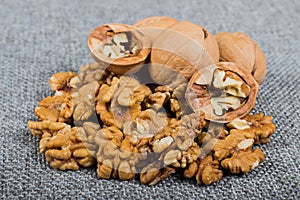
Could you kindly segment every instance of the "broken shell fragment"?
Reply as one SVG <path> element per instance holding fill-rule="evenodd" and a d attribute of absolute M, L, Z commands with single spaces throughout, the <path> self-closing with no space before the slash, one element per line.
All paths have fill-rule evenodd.
<path fill-rule="evenodd" d="M 238 118 L 242 117 L 248 114 L 255 105 L 258 89 L 258 85 L 251 74 L 246 71 L 234 63 L 226 62 L 222 62 L 209 66 L 204 69 L 200 70 L 194 74 L 189 82 L 186 92 L 186 100 L 194 111 L 202 110 L 205 114 L 205 118 L 208 120 L 214 121 L 222 123 L 226 123 Z"/>
<path fill-rule="evenodd" d="M 150 42 L 148 38 L 141 32 L 134 27 L 128 25 L 122 24 L 116 24 L 112 23 L 97 27 L 91 33 L 88 40 L 88 45 L 92 55 L 95 60 L 99 63 L 107 65 L 107 69 L 117 74 L 124 74 L 130 71 L 131 73 L 138 71 L 142 66 L 148 56 L 150 52 Z"/>

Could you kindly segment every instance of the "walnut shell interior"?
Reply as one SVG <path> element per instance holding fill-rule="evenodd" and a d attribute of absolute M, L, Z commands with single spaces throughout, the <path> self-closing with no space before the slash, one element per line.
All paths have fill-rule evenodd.
<path fill-rule="evenodd" d="M 199 110 L 203 111 L 207 120 L 215 121 L 223 123 L 229 122 L 237 118 L 247 115 L 255 105 L 258 89 L 258 85 L 252 76 L 234 63 L 226 62 L 222 62 L 209 66 L 204 70 L 200 70 L 194 74 L 189 82 L 186 92 L 186 98 L 190 105 L 194 111 Z"/>
<path fill-rule="evenodd" d="M 142 66 L 148 56 L 150 52 L 150 42 L 148 38 L 141 32 L 134 27 L 128 25 L 122 24 L 105 24 L 107 25 L 100 26 L 94 29 L 91 33 L 88 40 L 88 45 L 92 55 L 95 60 L 99 63 L 106 63 L 109 70 L 117 74 L 123 74 L 131 70 L 135 72 L 139 70 Z"/>

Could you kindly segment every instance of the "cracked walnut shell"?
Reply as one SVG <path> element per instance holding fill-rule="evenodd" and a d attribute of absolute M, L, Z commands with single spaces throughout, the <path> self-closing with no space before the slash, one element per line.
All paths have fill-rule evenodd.
<path fill-rule="evenodd" d="M 237 118 L 247 115 L 253 108 L 255 104 L 258 91 L 258 85 L 252 76 L 234 63 L 226 62 L 221 62 L 214 65 L 209 66 L 195 73 L 189 82 L 186 92 L 186 98 L 189 104 L 194 111 L 202 110 L 205 114 L 205 118 L 208 120 L 224 123 L 229 122 Z"/>
<path fill-rule="evenodd" d="M 117 74 L 124 74 L 130 71 L 131 73 L 139 70 L 142 66 L 148 56 L 150 52 L 150 40 L 140 31 L 135 27 L 123 24 L 112 23 L 100 26 L 94 29 L 91 33 L 88 40 L 88 45 L 92 55 L 94 59 L 98 62 L 107 66 L 107 69 Z"/>
<path fill-rule="evenodd" d="M 260 84 L 262 83 L 265 77 L 266 73 L 266 60 L 264 54 L 257 44 L 247 35 L 243 33 L 239 32 L 235 32 L 231 33 L 227 32 L 222 32 L 215 35 L 218 45 L 220 53 L 220 61 L 230 62 L 234 62 L 239 66 L 243 67 L 247 72 L 252 74 L 256 81 Z"/>

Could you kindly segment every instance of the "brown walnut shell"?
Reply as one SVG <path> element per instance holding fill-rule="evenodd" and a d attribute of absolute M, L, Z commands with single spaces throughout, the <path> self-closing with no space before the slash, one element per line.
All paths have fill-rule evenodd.
<path fill-rule="evenodd" d="M 258 91 L 259 86 L 251 74 L 246 71 L 235 63 L 227 62 L 220 62 L 216 64 L 209 66 L 198 71 L 193 75 L 188 84 L 186 92 L 185 97 L 191 108 L 195 111 L 202 110 L 205 114 L 205 119 L 221 123 L 226 123 L 231 121 L 237 118 L 240 118 L 246 115 L 254 108 Z M 221 70 L 225 72 L 228 72 L 239 78 L 243 80 L 244 84 L 248 85 L 248 92 L 246 97 L 241 100 L 242 102 L 238 108 L 231 110 L 227 111 L 221 115 L 216 114 L 212 105 L 213 101 L 212 100 L 215 96 L 215 88 L 211 88 L 215 79 L 214 75 L 217 70 Z M 220 96 L 224 95 L 225 90 L 220 90 L 218 91 L 223 93 L 218 95 Z M 227 98 L 231 95 L 226 94 L 223 98 Z M 199 89 L 200 85 L 202 89 Z"/>
<path fill-rule="evenodd" d="M 141 20 L 134 24 L 134 26 L 139 28 L 152 27 L 162 28 L 166 28 L 178 22 L 179 21 L 175 19 L 170 17 L 164 16 L 154 16 L 146 18 L 145 18 Z"/>
<path fill-rule="evenodd" d="M 183 21 L 174 24 L 160 34 L 153 43 L 151 55 L 151 66 L 148 68 L 152 79 L 158 83 L 166 85 L 170 84 L 181 77 L 189 80 L 195 71 L 205 66 L 218 62 L 219 58 L 219 52 L 216 40 L 215 40 L 214 36 L 201 26 L 190 22 Z M 173 75 L 175 72 L 178 76 Z"/>
<path fill-rule="evenodd" d="M 113 72 L 117 74 L 124 74 L 130 71 L 131 73 L 138 71 L 143 65 L 149 54 L 151 50 L 150 45 L 150 41 L 147 36 L 146 36 L 140 31 L 135 27 L 123 24 L 112 23 L 106 24 L 98 27 L 93 30 L 90 35 L 88 41 L 88 45 L 90 50 L 93 57 L 98 63 L 106 65 L 108 70 Z M 111 38 L 118 34 L 131 34 L 126 38 L 130 41 L 127 41 L 135 44 L 135 53 L 125 54 L 121 57 L 117 57 L 115 58 L 107 56 L 103 52 L 104 47 L 111 45 Z"/>
<path fill-rule="evenodd" d="M 134 24 L 134 26 L 140 29 L 144 34 L 148 36 L 152 43 L 158 36 L 162 31 L 166 29 L 172 25 L 179 22 L 175 19 L 170 17 L 164 16 L 153 16 L 144 19 Z"/>
<path fill-rule="evenodd" d="M 243 33 L 239 32 L 235 32 L 231 33 L 227 32 L 222 32 L 215 35 L 215 37 L 218 43 L 220 54 L 220 61 L 229 62 L 233 62 L 242 67 L 254 76 L 255 80 L 260 84 L 262 83 L 266 75 L 266 59 L 264 54 L 257 44 L 247 35 Z"/>

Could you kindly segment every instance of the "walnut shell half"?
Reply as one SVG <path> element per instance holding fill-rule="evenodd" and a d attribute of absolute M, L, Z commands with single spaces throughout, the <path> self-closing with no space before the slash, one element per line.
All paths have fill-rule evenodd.
<path fill-rule="evenodd" d="M 93 57 L 98 63 L 107 65 L 107 69 L 117 74 L 124 74 L 128 72 L 135 72 L 139 70 L 142 66 L 148 56 L 150 52 L 150 40 L 141 32 L 135 28 L 135 27 L 123 24 L 112 23 L 100 26 L 94 29 L 91 33 L 88 40 L 88 45 L 90 50 Z"/>
<path fill-rule="evenodd" d="M 227 32 L 222 32 L 215 35 L 219 47 L 220 55 L 220 61 L 229 62 L 235 62 L 238 66 L 242 67 L 254 76 L 255 80 L 260 84 L 262 83 L 266 75 L 266 59 L 263 52 L 255 42 L 247 35 L 243 33 L 239 32 L 235 32 L 231 33 Z"/>
<path fill-rule="evenodd" d="M 175 72 L 187 79 L 191 77 L 196 70 L 208 65 L 218 62 L 219 58 L 219 52 L 216 40 L 215 40 L 213 35 L 211 34 L 204 28 L 199 25 L 190 22 L 183 21 L 174 24 L 164 31 L 157 37 L 152 46 L 151 59 L 151 65 L 148 69 L 153 80 L 161 84 L 168 85 L 165 83 L 171 83 L 176 80 L 173 75 L 169 75 Z"/>
<path fill-rule="evenodd" d="M 209 66 L 195 73 L 189 82 L 185 96 L 187 101 L 194 111 L 202 110 L 205 114 L 205 119 L 222 123 L 226 123 L 238 118 L 242 117 L 248 114 L 254 106 L 256 101 L 256 97 L 258 92 L 258 85 L 253 76 L 235 63 L 225 62 L 221 62 L 214 65 Z"/>

